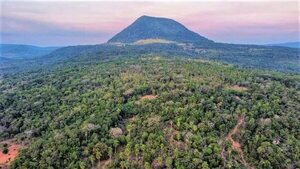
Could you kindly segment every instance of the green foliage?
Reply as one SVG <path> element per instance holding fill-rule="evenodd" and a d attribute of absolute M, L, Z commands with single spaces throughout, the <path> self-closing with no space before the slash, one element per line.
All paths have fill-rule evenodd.
<path fill-rule="evenodd" d="M 271 73 L 238 69 L 231 66 L 198 60 L 172 59 L 164 57 L 144 56 L 146 57 L 126 57 L 122 59 L 83 64 L 68 64 L 54 68 L 50 71 L 34 72 L 23 74 L 16 74 L 2 79 L 0 87 L 0 127 L 5 128 L 5 132 L 0 134 L 1 139 L 13 137 L 20 137 L 30 139 L 32 143 L 21 152 L 17 159 L 12 164 L 11 168 L 89 168 L 110 159 L 109 168 L 177 168 L 238 168 L 244 167 L 237 152 L 233 150 L 229 142 L 224 143 L 226 161 L 222 157 L 222 142 L 227 134 L 236 124 L 238 119 L 241 115 L 245 116 L 245 122 L 233 138 L 240 143 L 246 161 L 252 166 L 259 168 L 287 168 L 291 166 L 296 166 L 300 158 L 299 127 L 299 85 L 300 77 L 296 74 Z M 110 135 L 110 129 L 115 127 L 122 129 L 123 134 L 115 138 Z M 146 95 L 156 95 L 154 99 L 140 99 Z"/>
<path fill-rule="evenodd" d="M 104 159 L 108 156 L 108 146 L 104 143 L 100 142 L 96 144 L 93 148 L 93 154 L 97 160 Z"/>
<path fill-rule="evenodd" d="M 2 152 L 3 154 L 7 154 L 9 151 L 9 149 L 7 147 L 3 147 Z"/>

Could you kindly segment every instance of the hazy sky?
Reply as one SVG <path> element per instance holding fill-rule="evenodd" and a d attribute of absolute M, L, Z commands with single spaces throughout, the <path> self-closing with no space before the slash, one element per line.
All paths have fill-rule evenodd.
<path fill-rule="evenodd" d="M 154 1 L 148 1 L 140 2 L 136 1 L 126 2 L 116 1 L 112 2 L 88 1 L 84 2 L 76 1 L 5 1 L 1 0 L 1 43 L 16 43 L 31 44 L 44 46 L 55 45 L 98 44 L 104 42 L 130 24 L 136 19 L 143 15 L 166 17 L 174 19 L 182 23 L 189 29 L 217 42 L 244 43 L 261 44 L 294 41 L 299 41 L 299 1 L 226 1 L 212 1 L 190 2 L 166 1 L 162 2 Z"/>

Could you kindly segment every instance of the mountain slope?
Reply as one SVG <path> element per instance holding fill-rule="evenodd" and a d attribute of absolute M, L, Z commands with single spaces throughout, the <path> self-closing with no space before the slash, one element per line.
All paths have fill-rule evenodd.
<path fill-rule="evenodd" d="M 41 47 L 29 45 L 17 44 L 1 44 L 0 47 L 0 57 L 7 58 L 19 58 L 17 59 L 23 58 L 21 59 L 29 58 L 33 58 L 42 56 L 48 54 L 57 49 L 59 48 L 57 47 Z"/>
<path fill-rule="evenodd" d="M 203 37 L 196 33 L 189 30 L 181 24 L 171 19 L 154 17 L 146 16 L 142 16 L 129 26 L 108 41 L 110 43 L 114 43 L 118 42 L 123 43 L 133 43 L 139 40 L 146 39 L 163 39 L 171 41 L 182 42 L 200 42 L 211 43 L 212 41 L 204 37 Z"/>

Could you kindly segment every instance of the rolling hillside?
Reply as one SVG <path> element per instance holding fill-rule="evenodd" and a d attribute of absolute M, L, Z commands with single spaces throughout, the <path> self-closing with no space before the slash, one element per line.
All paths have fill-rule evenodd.
<path fill-rule="evenodd" d="M 59 48 L 57 47 L 41 47 L 29 45 L 13 44 L 0 44 L 0 57 L 4 58 L 17 59 L 30 59 L 40 57 L 50 53 L 55 50 Z"/>
<path fill-rule="evenodd" d="M 273 44 L 269 44 L 266 46 L 278 46 L 285 47 L 296 48 L 300 48 L 300 42 L 289 42 L 285 43 L 281 43 Z"/>

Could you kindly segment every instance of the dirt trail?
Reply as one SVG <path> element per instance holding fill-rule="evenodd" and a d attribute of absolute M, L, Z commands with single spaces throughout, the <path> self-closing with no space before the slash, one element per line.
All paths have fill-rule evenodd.
<path fill-rule="evenodd" d="M 238 122 L 234 128 L 228 133 L 223 142 L 222 147 L 223 147 L 222 150 L 221 155 L 225 162 L 226 164 L 226 159 L 224 154 L 225 152 L 225 141 L 230 141 L 232 144 L 232 149 L 233 149 L 238 152 L 240 159 L 240 160 L 245 167 L 252 169 L 254 167 L 252 167 L 245 161 L 243 152 L 241 148 L 241 146 L 239 142 L 234 140 L 232 137 L 234 135 L 238 132 L 239 128 L 244 124 L 245 120 L 244 116 L 240 116 L 238 120 Z"/>

